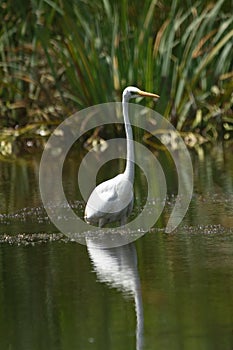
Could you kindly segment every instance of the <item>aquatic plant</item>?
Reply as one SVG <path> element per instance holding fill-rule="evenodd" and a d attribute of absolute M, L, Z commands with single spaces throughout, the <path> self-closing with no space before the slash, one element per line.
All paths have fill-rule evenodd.
<path fill-rule="evenodd" d="M 130 4 L 126 1 L 70 2 L 59 0 L 25 1 L 14 0 L 1 3 L 0 60 L 0 126 L 14 130 L 29 124 L 42 125 L 48 129 L 74 111 L 97 103 L 118 100 L 125 85 L 133 84 L 147 90 L 159 93 L 161 97 L 156 109 L 173 123 L 180 132 L 202 135 L 206 140 L 229 139 L 232 135 L 233 127 L 232 104 L 233 75 L 232 58 L 233 22 L 231 1 L 219 0 L 215 2 L 187 4 L 177 0 L 170 3 L 166 1 L 146 0 L 143 4 L 137 0 Z"/>

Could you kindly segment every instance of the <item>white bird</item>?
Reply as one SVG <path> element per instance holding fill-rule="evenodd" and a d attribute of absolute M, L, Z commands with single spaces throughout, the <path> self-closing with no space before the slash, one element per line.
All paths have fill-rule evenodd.
<path fill-rule="evenodd" d="M 127 144 L 127 150 L 126 167 L 124 172 L 100 184 L 94 189 L 89 198 L 86 205 L 84 217 L 85 221 L 89 224 L 97 225 L 102 228 L 107 223 L 119 221 L 121 225 L 126 224 L 127 218 L 132 211 L 134 198 L 133 190 L 134 174 L 134 160 L 133 133 L 128 114 L 128 102 L 131 98 L 135 98 L 139 96 L 156 98 L 160 98 L 157 94 L 146 92 L 130 85 L 129 87 L 125 88 L 122 95 L 122 104 L 124 121 Z"/>

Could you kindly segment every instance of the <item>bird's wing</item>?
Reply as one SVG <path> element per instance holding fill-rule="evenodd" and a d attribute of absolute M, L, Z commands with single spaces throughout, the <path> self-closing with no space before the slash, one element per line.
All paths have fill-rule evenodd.
<path fill-rule="evenodd" d="M 133 196 L 132 185 L 126 178 L 125 180 L 124 174 L 120 174 L 115 177 L 102 183 L 95 188 L 91 194 L 88 200 L 85 211 L 87 218 L 94 218 L 103 217 L 103 212 L 107 215 L 114 215 L 119 212 L 123 210 L 132 200 Z"/>
<path fill-rule="evenodd" d="M 109 180 L 108 180 L 96 187 L 96 192 L 100 199 L 101 197 L 102 203 L 102 205 L 111 207 L 111 205 L 114 205 L 114 208 L 120 206 L 120 207 L 128 205 L 131 200 L 133 195 L 133 190 L 132 185 L 126 178 L 125 180 L 124 174 L 120 174 L 113 178 Z"/>
<path fill-rule="evenodd" d="M 96 190 L 97 194 L 101 196 L 106 202 L 115 201 L 118 197 L 118 186 L 117 188 L 118 182 L 115 176 L 115 178 L 108 180 L 104 182 L 97 186 L 95 190 Z M 114 180 L 116 181 L 113 181 Z"/>

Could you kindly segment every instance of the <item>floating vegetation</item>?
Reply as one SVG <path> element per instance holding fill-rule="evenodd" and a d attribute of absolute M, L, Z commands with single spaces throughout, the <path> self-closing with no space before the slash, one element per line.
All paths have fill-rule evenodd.
<path fill-rule="evenodd" d="M 28 245 L 32 245 L 45 243 L 61 241 L 64 242 L 68 241 L 68 238 L 59 233 L 54 234 L 42 233 L 31 233 L 33 234 L 26 233 L 22 233 L 20 234 L 11 235 L 7 234 L 1 234 L 0 237 L 0 244 L 21 245 L 27 246 Z"/>

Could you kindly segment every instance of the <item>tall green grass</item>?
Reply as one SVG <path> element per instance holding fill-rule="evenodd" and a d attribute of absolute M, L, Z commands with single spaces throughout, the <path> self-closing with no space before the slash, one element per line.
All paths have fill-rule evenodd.
<path fill-rule="evenodd" d="M 46 123 L 66 117 L 68 113 L 98 103 L 120 99 L 123 88 L 127 85 L 135 84 L 141 88 L 161 94 L 156 109 L 172 122 L 178 130 L 184 132 L 191 131 L 199 133 L 210 139 L 221 137 L 229 138 L 232 134 L 233 124 L 232 108 L 233 72 L 232 62 L 233 36 L 233 22 L 231 1 L 219 0 L 215 2 L 187 4 L 177 0 L 171 2 L 165 1 L 147 0 L 143 3 L 137 0 L 132 3 L 126 0 L 116 1 L 104 0 L 96 2 L 86 1 L 42 0 L 24 1 L 14 0 L 2 4 L 1 20 L 3 24 L 0 35 L 0 117 L 2 126 L 15 126 L 27 123 Z"/>

